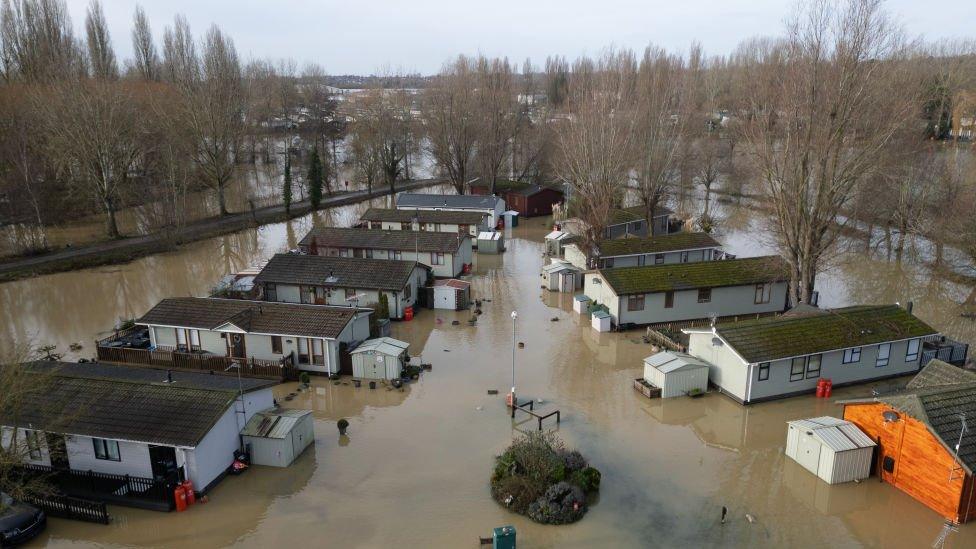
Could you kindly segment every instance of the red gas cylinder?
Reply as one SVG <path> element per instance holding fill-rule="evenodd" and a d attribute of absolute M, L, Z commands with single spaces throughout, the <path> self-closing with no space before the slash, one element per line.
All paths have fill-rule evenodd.
<path fill-rule="evenodd" d="M 464 274 L 470 274 L 472 268 L 472 264 L 467 263 L 463 265 L 463 269 L 462 270 Z"/>
<path fill-rule="evenodd" d="M 185 491 L 187 503 L 188 506 L 196 503 L 196 498 L 192 481 L 189 478 L 182 483 L 182 485 Z"/>
<path fill-rule="evenodd" d="M 816 388 L 816 398 L 824 398 L 826 389 L 825 381 L 822 377 L 818 382 Z"/>
<path fill-rule="evenodd" d="M 410 307 L 406 307 L 404 310 L 404 320 L 407 321 L 411 321 L 413 318 L 414 314 L 412 306 Z"/>
<path fill-rule="evenodd" d="M 179 512 L 185 511 L 187 507 L 186 491 L 182 484 L 178 484 L 174 491 L 174 496 L 176 511 Z"/>
<path fill-rule="evenodd" d="M 832 393 L 832 380 L 828 379 L 826 381 L 825 379 L 824 390 L 824 398 L 830 398 Z"/>

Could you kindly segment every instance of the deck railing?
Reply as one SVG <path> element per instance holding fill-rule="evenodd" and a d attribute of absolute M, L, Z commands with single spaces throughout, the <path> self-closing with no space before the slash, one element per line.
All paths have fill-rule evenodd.
<path fill-rule="evenodd" d="M 160 510 L 171 510 L 174 504 L 173 491 L 176 479 L 157 479 L 124 475 L 66 469 L 57 469 L 47 466 L 26 464 L 19 467 L 25 475 L 44 475 L 63 495 L 100 500 L 104 502 Z"/>
<path fill-rule="evenodd" d="M 924 341 L 923 347 L 921 353 L 920 367 L 927 365 L 931 360 L 936 359 L 958 366 L 963 366 L 967 360 L 969 346 L 967 344 L 940 337 L 936 338 L 929 338 Z"/>
<path fill-rule="evenodd" d="M 108 524 L 110 520 L 105 502 L 56 494 L 48 494 L 46 495 L 29 495 L 20 497 L 23 501 L 45 511 L 48 516 L 104 524 Z"/>
<path fill-rule="evenodd" d="M 238 358 L 180 351 L 169 347 L 158 347 L 152 350 L 98 345 L 97 356 L 99 361 L 174 369 L 204 371 L 222 374 L 234 364 L 240 365 L 242 376 L 278 379 L 285 379 L 292 364 L 291 356 L 286 356 L 279 360 L 271 360 L 251 358 Z M 236 376 L 235 371 L 225 372 Z"/>

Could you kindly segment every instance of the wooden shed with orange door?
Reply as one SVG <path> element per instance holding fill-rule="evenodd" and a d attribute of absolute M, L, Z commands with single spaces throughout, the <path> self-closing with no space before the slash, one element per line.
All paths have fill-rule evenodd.
<path fill-rule="evenodd" d="M 879 445 L 874 468 L 883 481 L 895 486 L 950 520 L 961 524 L 976 518 L 976 482 L 973 477 L 976 466 L 976 373 L 934 359 L 914 377 L 903 391 L 862 399 L 844 401 L 844 419 L 855 424 Z"/>

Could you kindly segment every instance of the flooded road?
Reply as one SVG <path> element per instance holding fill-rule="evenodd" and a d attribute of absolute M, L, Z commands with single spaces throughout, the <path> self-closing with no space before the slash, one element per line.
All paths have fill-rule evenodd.
<path fill-rule="evenodd" d="M 225 479 L 211 492 L 208 504 L 170 515 L 111 506 L 113 524 L 104 526 L 52 519 L 38 546 L 254 547 L 308 544 L 325 547 L 472 547 L 495 526 L 515 524 L 521 548 L 592 547 L 931 547 L 944 521 L 929 509 L 874 477 L 862 483 L 829 487 L 783 456 L 787 419 L 840 414 L 840 406 L 810 396 L 744 407 L 717 393 L 696 399 L 646 400 L 631 388 L 650 346 L 639 342 L 638 333 L 598 334 L 571 311 L 571 294 L 553 294 L 539 288 L 545 221 L 527 220 L 509 233 L 508 251 L 501 256 L 477 255 L 472 292 L 488 301 L 476 326 L 467 326 L 468 313 L 422 310 L 413 322 L 394 323 L 392 336 L 411 342 L 410 352 L 434 367 L 402 391 L 332 384 L 320 378 L 288 406 L 314 409 L 316 441 L 290 469 L 256 467 L 239 477 Z M 222 274 L 291 247 L 313 223 L 348 225 L 366 205 L 359 205 L 199 243 L 176 252 L 142 259 L 126 265 L 54 275 L 0 285 L 1 339 L 14 340 L 36 333 L 38 343 L 85 343 L 78 356 L 91 356 L 91 340 L 121 317 L 137 316 L 164 296 L 202 295 Z M 567 526 L 541 526 L 506 511 L 490 499 L 488 485 L 493 456 L 503 450 L 517 431 L 535 428 L 533 423 L 509 419 L 501 396 L 487 396 L 488 388 L 504 393 L 511 382 L 512 310 L 518 310 L 517 384 L 520 396 L 542 400 L 537 409 L 562 411 L 558 433 L 604 473 L 599 499 L 580 523 Z M 851 253 L 832 267 L 819 282 L 824 305 L 914 300 L 918 315 L 955 337 L 976 343 L 972 322 L 952 317 L 967 289 L 927 278 L 924 267 L 888 264 Z M 765 245 L 750 236 L 752 220 L 723 228 L 731 252 L 744 256 L 762 253 Z M 949 536 L 946 547 L 976 547 L 976 526 L 970 525 Z M 871 386 L 838 389 L 835 399 L 867 394 Z M 350 421 L 349 437 L 339 437 L 334 422 L 343 417 Z M 720 525 L 720 507 L 729 507 L 729 523 Z M 294 384 L 278 387 L 279 397 L 295 390 Z"/>

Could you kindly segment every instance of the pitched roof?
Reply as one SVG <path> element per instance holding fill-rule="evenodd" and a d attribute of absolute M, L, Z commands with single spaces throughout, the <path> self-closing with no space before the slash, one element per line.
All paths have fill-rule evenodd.
<path fill-rule="evenodd" d="M 241 436 L 246 436 L 277 439 L 284 439 L 304 417 L 312 414 L 311 410 L 275 408 L 258 412 L 253 415 L 241 432 Z"/>
<path fill-rule="evenodd" d="M 933 360 L 914 377 L 904 391 L 864 399 L 842 400 L 842 404 L 884 403 L 922 422 L 943 445 L 950 454 L 956 454 L 956 445 L 959 444 L 958 460 L 970 475 L 976 470 L 976 428 L 967 425 L 968 430 L 963 434 L 961 416 L 971 421 L 976 417 L 976 374 L 937 360 Z"/>
<path fill-rule="evenodd" d="M 254 279 L 255 284 L 274 283 L 350 288 L 377 289 L 395 291 L 403 290 L 416 267 L 429 268 L 414 261 L 373 259 L 299 254 L 276 254 Z"/>
<path fill-rule="evenodd" d="M 602 258 L 638 254 L 659 253 L 686 250 L 709 248 L 717 248 L 722 245 L 710 235 L 703 232 L 680 232 L 671 234 L 641 238 L 627 238 L 601 241 L 598 246 Z"/>
<path fill-rule="evenodd" d="M 849 421 L 827 416 L 822 417 L 790 421 L 788 425 L 794 426 L 809 432 L 824 445 L 837 452 L 873 447 L 878 445 L 866 435 L 855 425 Z"/>
<path fill-rule="evenodd" d="M 481 223 L 487 214 L 482 212 L 472 211 L 433 210 L 390 209 L 378 208 L 370 208 L 361 217 L 361 221 L 382 221 L 408 223 L 412 222 L 415 217 L 422 223 L 435 223 L 476 225 Z"/>
<path fill-rule="evenodd" d="M 33 393 L 19 410 L 16 419 L 0 417 L 0 423 L 11 425 L 15 420 L 21 426 L 59 433 L 176 446 L 195 447 L 234 402 L 237 392 L 229 390 L 218 390 L 110 379 L 99 379 L 30 373 L 37 376 L 41 389 Z"/>
<path fill-rule="evenodd" d="M 763 256 L 751 258 L 658 265 L 602 269 L 598 271 L 618 296 L 700 288 L 724 287 L 781 281 L 786 280 L 786 265 L 784 260 L 777 256 Z"/>
<path fill-rule="evenodd" d="M 684 353 L 672 351 L 663 351 L 647 357 L 642 361 L 646 364 L 665 374 L 680 370 L 691 370 L 705 368 L 709 368 L 708 364 L 691 355 Z"/>
<path fill-rule="evenodd" d="M 634 206 L 615 210 L 611 213 L 608 225 L 614 225 L 643 220 L 645 215 L 645 211 L 643 206 Z M 674 211 L 662 206 L 658 206 L 654 211 L 653 217 L 658 217 L 671 215 Z"/>
<path fill-rule="evenodd" d="M 919 337 L 935 334 L 935 330 L 898 305 L 867 305 L 812 312 L 793 313 L 753 320 L 719 324 L 715 328 L 718 334 L 745 360 L 754 363 Z"/>
<path fill-rule="evenodd" d="M 313 239 L 318 247 L 332 247 L 370 249 L 419 250 L 425 252 L 454 253 L 459 249 L 461 240 L 470 237 L 466 234 L 447 232 L 421 231 L 399 231 L 374 229 L 315 227 L 299 242 L 300 246 L 310 246 Z"/>
<path fill-rule="evenodd" d="M 265 379 L 241 377 L 239 381 L 236 376 L 218 375 L 208 373 L 143 367 L 126 366 L 96 362 L 79 363 L 44 361 L 37 361 L 30 365 L 31 369 L 42 372 L 56 373 L 57 376 L 135 382 L 167 386 L 174 386 L 200 389 L 237 391 L 242 389 L 245 393 L 274 386 L 277 382 Z"/>
<path fill-rule="evenodd" d="M 501 199 L 497 196 L 485 195 L 444 195 L 409 193 L 402 193 L 397 196 L 396 204 L 398 209 L 418 208 L 436 208 L 479 209 L 483 210 L 494 209 Z"/>
<path fill-rule="evenodd" d="M 538 184 L 521 181 L 517 181 L 501 179 L 496 181 L 494 190 L 498 193 L 511 193 L 523 196 L 531 196 L 543 191 L 548 190 L 556 192 L 560 194 L 564 194 L 563 190 L 553 184 Z M 471 187 L 483 188 L 487 188 L 491 185 L 486 181 L 479 179 L 477 182 L 471 183 Z"/>
<path fill-rule="evenodd" d="M 398 355 L 405 352 L 409 347 L 409 343 L 395 339 L 390 336 L 366 340 L 349 353 L 355 354 L 373 351 L 391 355 Z"/>
<path fill-rule="evenodd" d="M 232 299 L 184 297 L 163 299 L 138 320 L 137 324 L 170 326 L 212 330 L 229 322 L 249 333 L 253 333 L 307 337 L 319 337 L 335 339 L 353 318 L 357 310 L 348 307 L 252 301 Z"/>

